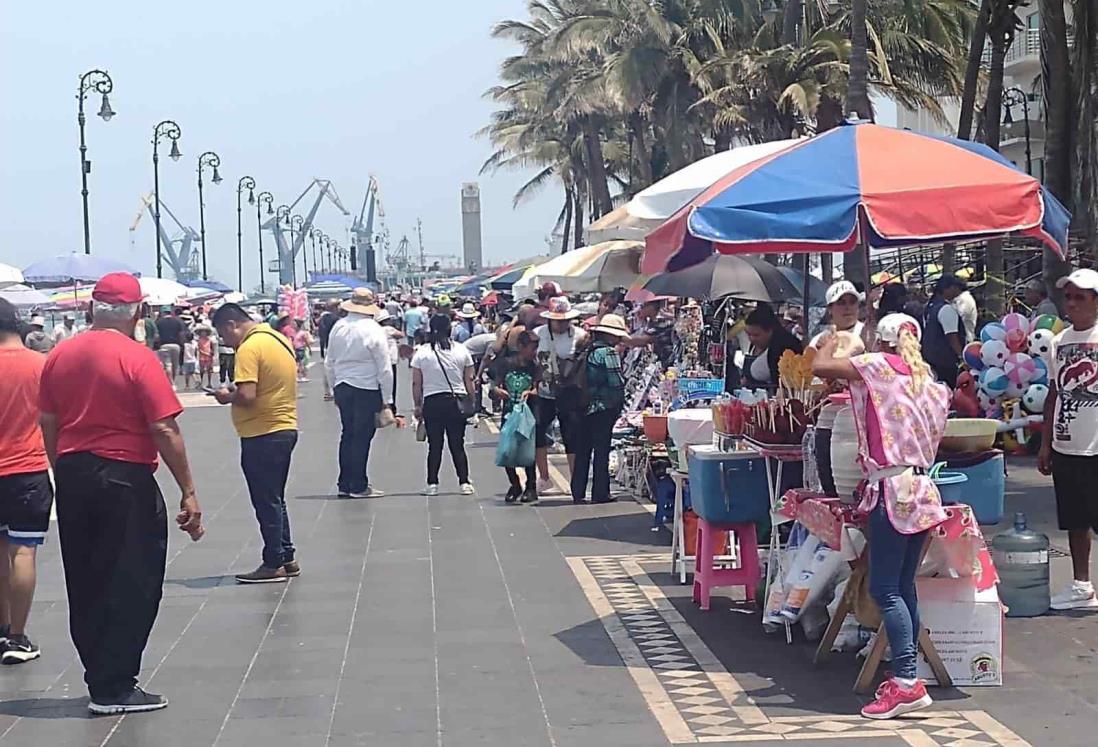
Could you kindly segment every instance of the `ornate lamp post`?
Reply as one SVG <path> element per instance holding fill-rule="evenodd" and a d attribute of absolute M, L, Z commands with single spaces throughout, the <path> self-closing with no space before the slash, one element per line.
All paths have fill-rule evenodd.
<path fill-rule="evenodd" d="M 242 294 L 244 291 L 242 272 L 242 209 L 241 198 L 244 190 L 248 190 L 248 205 L 255 205 L 255 197 L 254 190 L 257 184 L 252 176 L 244 176 L 239 179 L 236 193 L 237 197 L 238 237 L 238 289 Z"/>
<path fill-rule="evenodd" d="M 296 228 L 297 234 L 301 239 L 302 243 L 303 285 L 308 284 L 308 276 L 307 253 L 304 246 L 305 238 L 303 231 L 304 218 L 296 213 L 291 219 L 291 239 L 293 236 L 293 229 Z M 293 248 L 293 242 L 291 242 L 291 252 Z"/>
<path fill-rule="evenodd" d="M 200 214 L 200 234 L 202 249 L 202 272 L 203 280 L 208 280 L 206 248 L 206 241 L 204 221 L 203 176 L 204 167 L 210 167 L 212 171 L 211 181 L 216 185 L 221 183 L 222 179 L 218 170 L 221 163 L 219 155 L 212 151 L 207 151 L 199 156 L 197 174 Z"/>
<path fill-rule="evenodd" d="M 265 280 L 264 280 L 266 269 L 264 264 L 263 245 L 262 222 L 262 207 L 265 202 L 267 209 L 267 214 L 272 216 L 273 212 L 272 204 L 273 202 L 273 196 L 269 191 L 264 191 L 259 194 L 256 199 L 256 206 L 259 256 L 260 270 L 260 288 L 261 294 L 265 292 Z"/>
<path fill-rule="evenodd" d="M 159 162 L 158 149 L 159 142 L 164 138 L 171 140 L 171 148 L 169 156 L 173 161 L 178 161 L 181 156 L 178 146 L 178 141 L 181 135 L 181 130 L 177 123 L 171 120 L 163 120 L 154 127 L 153 141 L 153 157 L 155 208 L 154 213 L 156 240 L 156 259 L 157 277 L 162 279 L 162 260 L 161 221 L 158 166 Z"/>
<path fill-rule="evenodd" d="M 1028 97 L 1022 89 L 1017 87 L 1010 87 L 1003 91 L 1003 103 L 1005 107 L 1004 124 L 1013 125 L 1012 107 L 1021 103 L 1023 110 L 1026 168 L 1026 173 L 1032 175 L 1031 136 L 1029 114 Z"/>
<path fill-rule="evenodd" d="M 318 261 L 317 256 L 317 250 L 316 245 L 318 236 L 321 232 L 314 226 L 309 233 L 312 249 L 314 273 L 322 272 L 321 265 Z"/>
<path fill-rule="evenodd" d="M 87 176 L 91 169 L 91 164 L 86 157 L 85 129 L 86 119 L 84 111 L 84 102 L 89 91 L 93 89 L 102 96 L 100 109 L 97 115 L 106 122 L 110 120 L 115 114 L 110 105 L 108 94 L 113 90 L 113 81 L 105 71 L 96 69 L 87 72 L 81 76 L 78 88 L 78 120 L 80 140 L 79 150 L 81 162 L 84 244 L 86 254 L 90 254 L 90 238 Z"/>
<path fill-rule="evenodd" d="M 285 224 L 291 231 L 290 241 L 291 247 L 291 265 L 292 263 L 292 242 L 293 244 L 292 227 L 290 224 L 290 216 L 291 212 L 289 206 L 284 204 L 279 206 L 275 209 L 275 216 L 278 226 Z M 296 287 L 296 277 L 292 277 L 297 273 L 293 273 L 293 267 L 291 267 L 291 276 L 294 287 Z M 280 253 L 279 260 L 279 269 L 281 274 L 282 264 L 282 257 Z"/>

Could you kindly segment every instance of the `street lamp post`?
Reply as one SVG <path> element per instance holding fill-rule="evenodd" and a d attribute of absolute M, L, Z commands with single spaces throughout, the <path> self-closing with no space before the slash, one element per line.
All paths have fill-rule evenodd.
<path fill-rule="evenodd" d="M 108 94 L 113 90 L 113 81 L 105 71 L 94 69 L 81 75 L 78 90 L 78 119 L 80 142 L 79 147 L 81 163 L 84 240 L 85 254 L 90 254 L 90 230 L 89 226 L 88 185 L 87 178 L 91 168 L 91 164 L 86 157 L 85 127 L 86 121 L 84 110 L 84 103 L 88 92 L 93 89 L 102 95 L 100 110 L 98 114 L 105 122 L 110 120 L 115 114 L 110 105 Z"/>
<path fill-rule="evenodd" d="M 284 204 L 277 207 L 275 212 L 275 216 L 277 224 L 280 228 L 284 222 L 291 231 L 290 239 L 291 249 L 290 253 L 291 261 L 291 282 L 296 289 L 296 274 L 293 267 L 292 246 L 293 239 L 290 221 L 291 209 Z M 279 269 L 281 274 L 282 269 L 282 262 L 283 258 L 280 252 L 279 261 Z M 278 251 L 282 252 L 280 246 Z M 280 276 L 280 284 L 281 282 L 281 275 Z"/>
<path fill-rule="evenodd" d="M 316 246 L 319 229 L 313 227 L 309 233 L 312 249 L 314 273 L 322 272 L 321 265 L 318 261 L 317 256 L 317 250 Z"/>
<path fill-rule="evenodd" d="M 239 179 L 237 191 L 238 237 L 238 288 L 239 292 L 244 293 L 242 273 L 242 209 L 241 198 L 243 190 L 248 190 L 248 204 L 251 205 L 255 204 L 255 197 L 254 190 L 257 184 L 252 176 L 244 176 Z"/>
<path fill-rule="evenodd" d="M 1029 115 L 1028 96 L 1021 88 L 1011 87 L 1003 90 L 1003 103 L 1005 107 L 1004 123 L 1008 125 L 1013 124 L 1012 107 L 1018 104 L 1022 105 L 1023 110 L 1026 168 L 1026 173 L 1032 175 L 1031 135 Z"/>
<path fill-rule="evenodd" d="M 214 151 L 207 151 L 199 156 L 198 163 L 198 177 L 197 181 L 198 187 L 200 214 L 200 237 L 202 248 L 202 272 L 203 280 L 208 280 L 207 264 L 206 241 L 204 219 L 203 180 L 203 171 L 205 167 L 210 167 L 212 171 L 211 181 L 216 185 L 221 183 L 222 179 L 219 173 L 220 157 Z"/>
<path fill-rule="evenodd" d="M 265 293 L 265 280 L 264 280 L 266 269 L 264 263 L 263 244 L 262 221 L 262 205 L 265 203 L 267 207 L 267 215 L 273 214 L 273 195 L 267 191 L 263 191 L 257 197 L 256 202 L 257 220 L 260 273 L 260 290 L 261 294 Z"/>
<path fill-rule="evenodd" d="M 301 250 L 302 254 L 303 272 L 303 285 L 307 285 L 308 279 L 307 253 L 305 249 L 305 237 L 303 231 L 304 218 L 296 213 L 291 219 L 291 225 L 292 229 L 296 227 L 298 236 L 300 237 L 302 244 Z M 293 251 L 293 245 L 291 242 L 291 251 Z M 291 237 L 294 236 L 291 229 Z"/>
<path fill-rule="evenodd" d="M 178 161 L 181 156 L 178 146 L 178 141 L 181 135 L 181 130 L 177 123 L 171 120 L 163 120 L 154 127 L 153 146 L 154 189 L 155 205 L 154 215 L 156 239 L 156 261 L 157 277 L 162 279 L 162 257 L 161 220 L 158 164 L 159 164 L 158 145 L 161 139 L 166 137 L 171 140 L 171 148 L 169 156 L 173 161 Z"/>

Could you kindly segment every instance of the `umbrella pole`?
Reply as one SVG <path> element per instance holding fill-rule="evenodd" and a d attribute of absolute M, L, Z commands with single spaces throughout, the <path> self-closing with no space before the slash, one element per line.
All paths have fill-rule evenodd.
<path fill-rule="evenodd" d="M 810 263 L 810 254 L 806 252 L 803 256 L 803 265 L 802 269 L 803 273 L 802 306 L 802 326 L 806 337 L 808 330 L 808 320 L 810 281 L 809 267 Z"/>
<path fill-rule="evenodd" d="M 863 251 L 865 259 L 864 280 L 866 303 L 866 322 L 863 329 L 863 342 L 867 351 L 875 349 L 873 342 L 876 338 L 876 328 L 877 324 L 876 311 L 870 299 L 870 292 L 872 288 L 870 256 L 869 228 L 868 221 L 864 209 L 859 209 L 859 247 L 854 251 Z"/>

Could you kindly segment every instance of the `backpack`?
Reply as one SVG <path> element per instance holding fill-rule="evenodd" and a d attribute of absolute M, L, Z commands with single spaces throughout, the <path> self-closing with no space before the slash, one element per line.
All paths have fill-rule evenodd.
<path fill-rule="evenodd" d="M 553 387 L 553 393 L 556 398 L 557 407 L 558 411 L 585 414 L 590 404 L 590 399 L 587 373 L 590 350 L 585 348 L 572 359 L 559 361 L 560 367 L 560 374 Z"/>

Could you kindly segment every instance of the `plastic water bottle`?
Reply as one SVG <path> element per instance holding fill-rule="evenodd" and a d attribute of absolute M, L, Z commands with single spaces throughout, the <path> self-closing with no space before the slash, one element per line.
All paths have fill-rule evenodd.
<path fill-rule="evenodd" d="M 997 535 L 992 542 L 992 554 L 1000 579 L 998 590 L 1002 601 L 1008 608 L 1007 617 L 1030 617 L 1044 615 L 1050 609 L 1049 540 L 1047 536 L 1028 529 L 1025 514 L 1019 511 L 1015 516 L 1014 527 Z"/>

